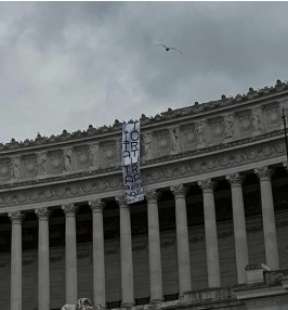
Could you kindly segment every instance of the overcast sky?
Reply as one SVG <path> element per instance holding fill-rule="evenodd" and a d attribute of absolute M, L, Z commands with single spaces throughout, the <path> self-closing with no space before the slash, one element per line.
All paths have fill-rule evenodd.
<path fill-rule="evenodd" d="M 276 79 L 288 80 L 288 3 L 202 3 L 182 2 L 135 3 L 131 2 L 59 3 L 5 3 L 1 2 L 0 7 L 0 141 L 5 143 L 13 137 L 19 140 L 35 137 L 38 131 L 43 135 L 60 134 L 64 128 L 70 131 L 86 129 L 90 123 L 96 127 L 106 124 L 112 124 L 115 118 L 122 120 L 139 117 L 143 113 L 150 116 L 168 109 L 191 105 L 196 101 L 203 102 L 220 98 L 221 94 L 232 95 L 246 92 L 249 87 L 259 88 L 274 85 Z M 182 53 L 175 51 L 166 52 L 159 43 L 177 47 Z"/>

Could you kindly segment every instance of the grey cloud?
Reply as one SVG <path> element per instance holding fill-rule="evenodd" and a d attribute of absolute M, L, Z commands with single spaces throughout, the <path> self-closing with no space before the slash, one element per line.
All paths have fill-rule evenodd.
<path fill-rule="evenodd" d="M 191 104 L 196 100 L 203 101 L 219 98 L 223 93 L 228 94 L 244 93 L 250 86 L 257 88 L 273 84 L 278 78 L 286 81 L 288 74 L 286 63 L 288 44 L 286 38 L 288 27 L 287 17 L 288 3 L 258 3 L 249 2 L 243 3 L 151 2 L 143 3 L 123 2 L 72 2 L 16 3 L 0 3 L 0 93 L 1 123 L 0 140 L 6 141 L 13 137 L 18 139 L 31 138 L 39 132 L 48 135 L 61 132 L 63 128 L 70 130 L 84 129 L 91 123 L 96 126 L 112 123 L 115 118 L 122 120 L 133 117 L 138 117 L 143 113 L 150 115 L 166 110 Z M 156 42 L 163 42 L 177 47 L 183 51 L 183 55 L 176 53 L 166 53 Z"/>

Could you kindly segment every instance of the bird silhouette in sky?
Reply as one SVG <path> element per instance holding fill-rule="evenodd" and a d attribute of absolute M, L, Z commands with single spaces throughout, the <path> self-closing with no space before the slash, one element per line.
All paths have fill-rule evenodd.
<path fill-rule="evenodd" d="M 181 54 L 182 55 L 183 55 L 182 51 L 175 47 L 169 46 L 165 44 L 161 43 L 156 43 L 159 45 L 163 47 L 166 52 L 175 51 Z"/>

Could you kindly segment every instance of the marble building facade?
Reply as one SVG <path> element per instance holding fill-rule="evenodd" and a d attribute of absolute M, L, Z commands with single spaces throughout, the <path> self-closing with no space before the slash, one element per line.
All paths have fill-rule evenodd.
<path fill-rule="evenodd" d="M 121 136 L 121 124 L 116 120 L 113 126 L 97 128 L 90 126 L 87 131 L 70 133 L 64 130 L 59 136 L 43 137 L 39 135 L 35 140 L 13 141 L 0 147 L 0 307 L 11 310 L 58 309 L 65 303 L 75 303 L 78 297 L 90 297 L 99 308 L 137 308 L 246 309 L 285 309 L 288 305 L 288 189 L 287 161 L 281 110 L 288 107 L 288 84 L 277 80 L 276 85 L 258 90 L 249 89 L 248 93 L 192 106 L 164 112 L 151 118 L 141 115 L 142 172 L 146 202 L 128 206 L 123 198 L 123 192 L 120 160 Z"/>

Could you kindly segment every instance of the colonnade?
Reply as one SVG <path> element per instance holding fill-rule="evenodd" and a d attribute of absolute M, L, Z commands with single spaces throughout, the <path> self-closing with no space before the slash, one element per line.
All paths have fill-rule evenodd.
<path fill-rule="evenodd" d="M 179 298 L 187 292 L 197 288 L 196 284 L 192 285 L 188 228 L 187 221 L 186 201 L 185 197 L 187 185 L 178 184 L 169 188 L 174 195 L 175 201 L 178 277 Z M 163 300 L 163 293 L 160 238 L 158 207 L 158 190 L 146 192 L 148 227 L 149 265 L 150 285 L 150 297 L 152 304 Z M 206 250 L 206 257 L 209 287 L 221 287 L 219 255 L 215 209 L 214 186 L 213 180 L 209 179 L 197 182 L 202 189 L 203 201 Z M 130 208 L 122 197 L 115 197 L 120 209 L 120 248 L 121 270 L 121 285 L 122 307 L 128 307 L 134 305 L 133 265 Z M 246 283 L 245 267 L 248 263 L 248 251 L 242 185 L 242 177 L 238 174 L 226 176 L 231 185 L 231 190 L 237 273 L 238 284 Z M 259 178 L 261 194 L 264 240 L 266 263 L 271 269 L 279 269 L 279 262 L 270 169 L 266 167 L 255 170 Z M 105 260 L 104 253 L 103 200 L 88 201 L 92 210 L 93 244 L 93 300 L 96 305 L 105 307 Z M 40 208 L 35 211 L 38 217 L 39 240 L 38 251 L 38 310 L 50 310 L 49 247 L 49 208 Z M 66 303 L 75 303 L 77 299 L 77 260 L 76 237 L 76 206 L 72 204 L 62 206 L 65 216 L 65 297 Z M 20 211 L 8 213 L 12 223 L 11 258 L 11 301 L 10 310 L 22 310 L 22 215 Z"/>

